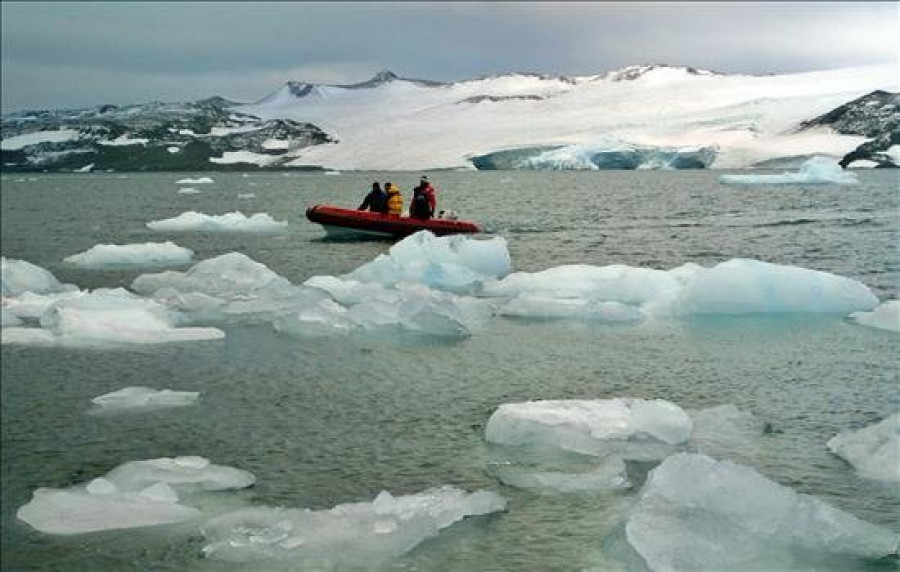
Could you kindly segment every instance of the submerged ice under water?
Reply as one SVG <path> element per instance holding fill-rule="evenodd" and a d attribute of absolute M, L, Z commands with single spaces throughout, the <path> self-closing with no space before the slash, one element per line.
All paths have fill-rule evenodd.
<path fill-rule="evenodd" d="M 403 181 L 404 174 L 282 175 L 217 175 L 215 192 L 180 197 L 173 203 L 172 176 L 134 175 L 126 191 L 113 176 L 47 177 L 12 185 L 4 180 L 4 262 L 24 259 L 50 271 L 58 280 L 27 266 L 17 294 L 4 290 L 4 316 L 23 321 L 16 329 L 35 330 L 49 307 L 108 311 L 111 305 L 75 301 L 116 294 L 96 289 L 125 285 L 138 293 L 136 305 L 164 318 L 163 331 L 215 326 L 220 339 L 148 346 L 122 343 L 39 347 L 5 344 L 2 349 L 3 568 L 118 570 L 127 565 L 189 569 L 290 569 L 295 556 L 320 569 L 382 562 L 409 569 L 610 569 L 672 561 L 713 563 L 702 549 L 708 531 L 724 530 L 717 518 L 740 509 L 726 493 L 685 530 L 687 553 L 671 552 L 652 526 L 630 545 L 624 530 L 632 522 L 664 523 L 674 513 L 634 512 L 647 490 L 648 472 L 667 454 L 698 451 L 739 468 L 733 478 L 757 483 L 761 504 L 803 493 L 870 524 L 876 551 L 843 550 L 857 540 L 831 545 L 834 557 L 817 558 L 789 543 L 756 556 L 743 545 L 722 544 L 731 562 L 755 562 L 782 568 L 882 569 L 899 528 L 897 488 L 857 470 L 890 432 L 858 433 L 851 465 L 825 445 L 835 436 L 874 426 L 896 412 L 897 333 L 867 326 L 850 311 L 876 311 L 897 296 L 895 179 L 884 173 L 863 172 L 852 196 L 835 187 L 729 188 L 709 173 L 514 173 L 503 174 L 441 173 L 439 198 L 456 211 L 488 216 L 500 236 L 492 240 L 400 243 L 324 241 L 320 229 L 302 220 L 303 201 L 350 203 L 375 179 Z M 170 238 L 142 226 L 187 211 L 230 212 L 251 181 L 259 209 L 289 223 L 283 234 L 179 234 L 176 241 L 196 252 L 194 267 L 150 275 L 122 268 L 80 270 L 62 259 L 98 244 L 138 244 Z M 559 434 L 581 446 L 553 449 L 492 442 L 491 414 L 509 404 L 600 400 L 609 411 Z M 59 504 L 94 508 L 119 501 L 131 509 L 116 513 L 123 523 L 181 505 L 192 514 L 166 515 L 167 525 L 102 531 L 69 539 L 39 532 L 15 516 L 17 510 L 39 500 L 42 514 L 60 525 Z M 91 401 L 127 386 L 168 387 L 203 393 L 191 406 L 92 416 Z M 166 464 L 200 467 L 199 452 L 218 464 L 255 474 L 255 486 L 242 491 L 196 491 Z M 335 528 L 362 527 L 349 550 L 344 539 L 306 534 L 307 526 L 337 517 Z M 814 513 L 797 510 L 789 525 L 801 543 L 818 542 Z M 437 518 L 423 494 L 471 518 Z M 58 205 L 59 187 L 83 194 L 83 206 Z M 687 494 L 713 469 L 659 495 Z M 559 212 L 534 210 L 551 187 Z M 468 507 L 466 491 L 485 491 L 481 508 Z M 669 415 L 631 415 L 664 403 Z M 598 438 L 605 430 L 621 437 L 613 446 Z M 34 224 L 36 212 L 48 213 L 50 223 Z M 111 323 L 113 332 L 134 320 Z M 514 188 L 517 201 L 500 195 Z"/>

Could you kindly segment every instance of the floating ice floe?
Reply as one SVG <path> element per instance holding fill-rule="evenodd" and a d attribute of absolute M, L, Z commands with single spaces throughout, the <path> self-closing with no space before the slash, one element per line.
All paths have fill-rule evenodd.
<path fill-rule="evenodd" d="M 180 265 L 189 263 L 195 253 L 191 250 L 177 245 L 168 241 L 164 243 L 146 243 L 121 245 L 107 244 L 98 244 L 86 251 L 64 258 L 65 262 L 81 267 L 94 269 L 115 267 L 163 266 Z"/>
<path fill-rule="evenodd" d="M 198 184 L 213 184 L 214 180 L 209 177 L 200 177 L 198 178 L 185 178 L 178 180 L 175 184 L 183 185 Z"/>
<path fill-rule="evenodd" d="M 203 457 L 178 457 L 129 462 L 114 469 L 106 475 L 66 489 L 39 488 L 34 492 L 32 500 L 17 510 L 17 517 L 37 530 L 48 534 L 69 535 L 100 531 L 178 523 L 202 517 L 202 511 L 179 502 L 179 495 L 199 491 L 214 491 L 244 488 L 256 482 L 254 476 L 246 471 L 212 464 Z"/>
<path fill-rule="evenodd" d="M 836 160 L 825 157 L 813 157 L 802 164 L 799 171 L 795 173 L 769 174 L 730 174 L 722 175 L 718 178 L 723 183 L 751 185 L 756 184 L 858 184 L 857 174 L 843 170 Z"/>
<path fill-rule="evenodd" d="M 820 313 L 846 313 L 855 310 L 867 310 L 875 307 L 878 300 L 866 286 L 857 281 L 825 272 L 746 259 L 733 259 L 709 268 L 689 264 L 667 271 L 618 265 L 600 267 L 587 265 L 565 265 L 533 273 L 515 272 L 500 280 L 487 281 L 482 288 L 483 295 L 507 299 L 498 310 L 503 315 L 534 317 L 575 317 L 613 321 L 636 321 L 644 317 L 685 316 L 699 314 L 743 314 L 809 312 Z"/>
<path fill-rule="evenodd" d="M 239 211 L 227 213 L 223 215 L 210 215 L 193 211 L 187 211 L 177 217 L 149 222 L 145 225 L 152 230 L 163 232 L 191 232 L 195 231 L 208 232 L 276 233 L 284 231 L 289 224 L 285 221 L 276 221 L 268 213 L 256 213 L 248 217 Z"/>
<path fill-rule="evenodd" d="M 726 461 L 718 461 L 703 455 L 681 453 L 669 457 L 650 473 L 639 500 L 626 525 L 627 540 L 652 570 L 745 570 L 814 569 L 842 561 L 844 569 L 862 566 L 862 559 L 876 559 L 897 554 L 900 536 L 841 511 L 811 496 L 799 494 L 766 478 L 751 468 Z"/>
<path fill-rule="evenodd" d="M 0 276 L 2 276 L 2 297 L 18 296 L 26 292 L 31 292 L 35 294 L 46 294 L 77 290 L 75 286 L 60 283 L 58 279 L 46 269 L 23 260 L 9 259 L 0 256 Z"/>
<path fill-rule="evenodd" d="M 598 493 L 630 487 L 624 460 L 648 461 L 661 460 L 674 453 L 686 450 L 754 459 L 758 451 L 763 424 L 758 418 L 730 404 L 687 413 L 675 404 L 661 400 L 649 401 L 638 399 L 620 398 L 601 400 L 539 401 L 501 405 L 490 418 L 485 431 L 487 441 L 500 447 L 493 447 L 486 471 L 505 484 L 544 493 Z"/>
<path fill-rule="evenodd" d="M 660 459 L 674 452 L 676 446 L 684 445 L 690 436 L 692 427 L 691 419 L 679 406 L 667 401 L 624 398 L 593 400 L 553 400 L 503 404 L 490 416 L 484 433 L 488 442 L 509 446 L 537 445 L 553 447 L 577 453 L 599 456 L 618 454 L 627 459 L 644 460 Z"/>
<path fill-rule="evenodd" d="M 243 199 L 251 199 L 256 198 L 256 194 L 254 193 L 239 193 L 236 198 Z"/>
<path fill-rule="evenodd" d="M 835 454 L 846 460 L 862 475 L 869 478 L 893 482 L 900 482 L 900 412 L 895 414 L 874 425 L 855 431 L 841 433 L 828 441 L 827 446 Z"/>
<path fill-rule="evenodd" d="M 90 401 L 101 411 L 139 410 L 187 406 L 196 403 L 200 392 L 175 391 L 167 389 L 159 390 L 138 386 L 131 386 L 96 397 Z"/>
<path fill-rule="evenodd" d="M 849 315 L 849 319 L 854 322 L 864 326 L 896 332 L 900 332 L 900 300 L 892 300 L 883 303 L 878 306 L 871 312 L 855 312 Z"/>
<path fill-rule="evenodd" d="M 177 193 L 180 194 L 198 194 L 202 193 L 202 191 L 198 189 L 191 187 L 186 187 L 178 189 Z"/>
<path fill-rule="evenodd" d="M 202 549 L 208 558 L 235 562 L 268 562 L 289 561 L 292 567 L 319 569 L 369 568 L 381 566 L 407 552 L 426 539 L 468 516 L 484 515 L 504 510 L 506 502 L 499 494 L 488 491 L 467 492 L 450 485 L 396 498 L 384 490 L 373 501 L 343 504 L 326 510 L 271 508 L 265 507 L 241 510 L 212 519 L 201 527 L 209 543 Z"/>
<path fill-rule="evenodd" d="M 149 344 L 220 339 L 224 337 L 224 332 L 214 328 L 202 328 L 178 327 L 178 316 L 168 308 L 154 301 L 141 298 L 121 288 L 112 290 L 101 289 L 70 299 L 59 300 L 46 309 L 40 317 L 41 328 L 3 328 L 2 344 L 54 344 L 80 346 L 139 344 Z"/>
<path fill-rule="evenodd" d="M 387 255 L 380 255 L 374 260 L 361 266 L 344 278 L 361 282 L 377 283 L 389 287 L 402 282 L 413 282 L 436 289 L 462 293 L 473 293 L 485 280 L 503 277 L 511 271 L 511 261 L 505 239 L 498 237 L 485 240 L 478 240 L 459 235 L 439 237 L 427 231 L 420 231 L 408 237 L 391 247 Z"/>

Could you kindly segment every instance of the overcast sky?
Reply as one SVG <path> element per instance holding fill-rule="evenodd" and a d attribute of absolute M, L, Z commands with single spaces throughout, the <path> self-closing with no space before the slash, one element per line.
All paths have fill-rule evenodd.
<path fill-rule="evenodd" d="M 589 75 L 633 64 L 668 63 L 735 73 L 779 73 L 889 62 L 897 63 L 900 32 L 900 2 L 697 3 L 667 2 L 380 3 L 102 2 L 13 2 L 2 0 L 2 111 L 30 108 L 91 106 L 96 104 L 194 100 L 217 94 L 241 101 L 256 101 L 288 80 L 336 83 L 362 82 L 384 68 L 406 77 L 452 81 L 488 74 L 522 71 L 564 75 Z"/>

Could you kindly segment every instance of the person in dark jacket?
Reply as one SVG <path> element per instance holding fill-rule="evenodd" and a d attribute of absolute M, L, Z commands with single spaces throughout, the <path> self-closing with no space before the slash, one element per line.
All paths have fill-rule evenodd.
<path fill-rule="evenodd" d="M 368 208 L 372 212 L 387 214 L 388 210 L 388 195 L 381 188 L 378 182 L 374 182 L 372 186 L 372 190 L 367 194 L 363 202 L 357 209 L 364 211 Z"/>
<path fill-rule="evenodd" d="M 410 217 L 420 219 L 431 219 L 436 209 L 436 197 L 435 190 L 428 181 L 427 176 L 423 175 L 420 180 L 420 184 L 413 190 L 410 206 Z"/>

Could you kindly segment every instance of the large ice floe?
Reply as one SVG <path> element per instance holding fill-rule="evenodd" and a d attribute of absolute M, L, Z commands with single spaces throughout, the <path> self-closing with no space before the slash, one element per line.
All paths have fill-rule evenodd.
<path fill-rule="evenodd" d="M 651 472 L 626 526 L 627 540 L 651 570 L 767 570 L 835 568 L 852 569 L 861 567 L 864 559 L 877 559 L 897 554 L 900 535 L 841 511 L 811 496 L 797 493 L 768 479 L 751 468 L 728 461 L 717 461 L 704 455 L 680 453 L 668 458 Z"/>
<path fill-rule="evenodd" d="M 719 177 L 720 182 L 731 184 L 742 184 L 746 185 L 763 184 L 855 184 L 859 183 L 857 174 L 843 170 L 836 160 L 825 157 L 813 157 L 804 162 L 797 173 L 786 172 L 781 174 L 726 174 Z"/>
<path fill-rule="evenodd" d="M 146 226 L 152 230 L 162 232 L 229 232 L 266 234 L 283 232 L 288 226 L 287 221 L 278 221 L 274 219 L 268 213 L 256 213 L 248 217 L 239 211 L 232 212 L 221 215 L 211 215 L 194 211 L 187 211 L 176 217 L 148 222 Z"/>
<path fill-rule="evenodd" d="M 40 316 L 40 328 L 11 327 L 3 329 L 2 344 L 26 344 L 88 346 L 118 346 L 130 344 L 147 344 L 222 339 L 224 335 L 223 331 L 213 328 L 180 327 L 179 315 L 157 302 L 139 297 L 123 289 L 100 289 L 67 299 L 58 300 L 49 305 Z"/>
<path fill-rule="evenodd" d="M 450 485 L 426 490 L 419 493 L 396 497 L 383 490 L 373 501 L 342 504 L 327 510 L 292 509 L 264 507 L 245 509 L 213 518 L 201 527 L 209 543 L 202 550 L 209 558 L 237 562 L 263 562 L 288 561 L 293 568 L 308 569 L 370 569 L 406 553 L 424 540 L 468 516 L 484 515 L 504 510 L 506 502 L 499 494 L 488 491 L 467 492 Z"/>
<path fill-rule="evenodd" d="M 83 252 L 64 258 L 65 262 L 81 267 L 94 269 L 151 266 L 174 266 L 186 264 L 191 260 L 194 254 L 192 250 L 177 245 L 169 241 L 162 243 L 148 243 L 117 245 L 113 244 L 98 244 Z"/>
<path fill-rule="evenodd" d="M 230 467 L 215 465 L 202 457 L 176 457 L 127 462 L 103 476 L 65 489 L 39 488 L 34 492 L 32 500 L 17 510 L 17 517 L 39 531 L 49 534 L 65 535 L 177 523 L 200 518 L 203 513 L 198 509 L 180 501 L 181 496 L 201 491 L 216 491 L 245 488 L 253 484 L 256 478 L 250 473 Z"/>
<path fill-rule="evenodd" d="M 881 304 L 870 312 L 855 312 L 849 315 L 850 322 L 851 321 L 864 326 L 896 332 L 900 332 L 900 300 L 891 300 Z"/>
<path fill-rule="evenodd" d="M 500 280 L 485 282 L 481 294 L 504 299 L 499 310 L 502 315 L 536 317 L 569 317 L 613 321 L 636 321 L 644 318 L 712 314 L 802 313 L 843 313 L 874 308 L 878 302 L 874 294 L 860 282 L 825 272 L 747 259 L 733 259 L 708 268 L 689 263 L 668 271 L 619 265 L 599 266 L 583 265 L 564 265 L 533 273 L 515 272 Z"/>
<path fill-rule="evenodd" d="M 855 431 L 843 432 L 828 441 L 827 446 L 835 454 L 846 460 L 863 476 L 874 479 L 900 483 L 900 412 L 895 414 L 871 426 Z"/>
<path fill-rule="evenodd" d="M 101 395 L 92 399 L 91 403 L 95 406 L 95 410 L 104 412 L 125 411 L 134 411 L 187 406 L 196 403 L 200 392 L 175 391 L 168 389 L 158 390 L 151 388 L 139 386 L 130 386 L 119 390 Z"/>

